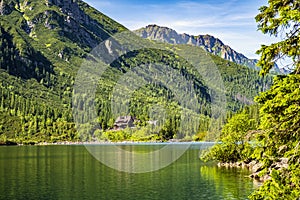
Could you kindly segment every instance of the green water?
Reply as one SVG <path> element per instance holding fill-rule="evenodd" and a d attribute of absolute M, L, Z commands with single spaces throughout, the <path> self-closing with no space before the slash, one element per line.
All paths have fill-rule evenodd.
<path fill-rule="evenodd" d="M 208 165 L 200 162 L 198 158 L 199 152 L 199 147 L 195 144 L 180 158 L 177 161 L 165 168 L 155 172 L 139 174 L 131 174 L 114 170 L 105 166 L 98 161 L 86 151 L 85 146 L 30 146 L 0 147 L 0 199 L 22 199 L 26 200 L 31 199 L 74 199 L 83 200 L 88 199 L 127 200 L 186 200 L 206 200 L 210 199 L 214 200 L 225 199 L 247 199 L 247 196 L 252 192 L 254 187 L 252 181 L 244 177 L 249 173 L 240 169 L 220 169 L 213 165 Z M 149 145 L 139 145 L 139 149 L 145 151 L 149 151 L 156 147 Z"/>

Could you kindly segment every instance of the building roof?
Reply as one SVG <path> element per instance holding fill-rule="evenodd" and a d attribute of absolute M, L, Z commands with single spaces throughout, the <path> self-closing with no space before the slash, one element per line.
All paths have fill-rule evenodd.
<path fill-rule="evenodd" d="M 134 118 L 131 116 L 121 116 L 117 118 L 114 124 L 115 126 L 124 127 L 125 127 L 132 124 L 134 122 Z"/>

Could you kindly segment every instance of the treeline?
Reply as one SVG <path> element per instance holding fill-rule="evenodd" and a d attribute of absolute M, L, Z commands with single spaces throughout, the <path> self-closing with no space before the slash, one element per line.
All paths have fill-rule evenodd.
<path fill-rule="evenodd" d="M 253 70 L 246 67 L 242 67 L 232 62 L 223 60 L 219 57 L 212 55 L 213 60 L 215 64 L 216 64 L 221 75 L 226 89 L 226 93 L 228 106 L 228 110 L 237 112 L 242 109 L 244 105 L 249 105 L 254 104 L 254 97 L 265 91 L 270 88 L 273 82 L 273 75 L 267 75 L 263 77 L 259 75 L 259 71 Z"/>
<path fill-rule="evenodd" d="M 92 112 L 91 107 L 94 102 L 97 111 L 98 121 L 102 130 L 112 129 L 115 119 L 119 116 L 125 116 L 129 115 L 137 118 L 139 122 L 136 124 L 139 128 L 147 126 L 147 121 L 152 120 L 160 120 L 160 128 L 156 128 L 152 133 L 157 135 L 160 140 L 166 140 L 174 138 L 180 139 L 185 138 L 191 139 L 193 133 L 199 129 L 199 123 L 192 124 L 181 121 L 182 115 L 189 113 L 190 116 L 185 116 L 192 119 L 193 115 L 198 115 L 198 122 L 201 115 L 202 130 L 210 120 L 210 115 L 211 111 L 209 95 L 206 86 L 202 83 L 201 76 L 194 71 L 192 67 L 178 58 L 173 54 L 162 51 L 149 49 L 134 52 L 119 58 L 101 75 L 95 99 L 86 95 L 78 96 L 74 96 L 74 105 L 77 109 L 76 118 L 81 123 L 87 122 Z M 182 79 L 178 79 L 174 71 L 168 74 L 162 74 L 163 70 L 156 65 L 162 65 L 160 67 L 166 67 L 177 72 Z M 200 105 L 197 109 L 197 113 L 191 109 L 184 107 L 192 102 L 194 102 Z M 136 76 L 138 77 L 126 77 L 126 73 L 130 73 L 130 70 L 135 68 L 138 70 Z M 150 129 L 142 129 L 145 131 L 144 136 L 151 134 Z M 181 81 L 186 81 L 190 82 L 189 87 L 180 87 L 186 83 Z M 183 96 L 190 93 L 192 89 L 195 91 L 194 96 Z M 151 119 L 150 113 L 153 108 L 155 112 Z M 178 89 L 176 96 L 172 89 Z M 170 80 L 178 80 L 168 85 Z M 137 68 L 143 65 L 143 69 Z M 126 80 L 122 81 L 125 76 Z"/>
<path fill-rule="evenodd" d="M 227 108 L 228 114 L 214 120 L 211 115 L 211 102 L 207 86 L 204 84 L 200 74 L 192 66 L 182 59 L 172 53 L 156 50 L 148 49 L 146 50 L 132 52 L 119 58 L 101 75 L 100 80 L 95 99 L 92 98 L 88 99 L 88 95 L 80 96 L 75 96 L 75 105 L 82 112 L 78 114 L 82 123 L 86 122 L 92 112 L 91 107 L 95 102 L 98 118 L 98 122 L 102 130 L 112 129 L 115 119 L 119 116 L 135 116 L 139 121 L 138 126 L 142 127 L 147 125 L 147 120 L 156 120 L 150 117 L 149 113 L 153 107 L 159 106 L 164 109 L 165 113 L 157 113 L 157 119 L 160 117 L 165 117 L 164 125 L 160 127 L 160 131 L 154 132 L 161 139 L 183 138 L 188 139 L 192 139 L 192 133 L 197 134 L 193 136 L 197 140 L 213 140 L 219 135 L 222 128 L 228 117 L 230 118 L 233 113 L 247 105 L 253 104 L 253 97 L 268 88 L 272 81 L 272 77 L 268 76 L 264 78 L 259 77 L 258 72 L 223 60 L 217 57 L 212 57 L 221 73 L 225 85 L 227 98 Z M 154 82 L 153 78 L 162 78 L 173 80 L 177 78 L 174 73 L 167 76 L 160 76 L 156 69 L 156 65 L 167 66 L 177 71 L 185 78 L 180 81 L 190 81 L 192 88 L 195 92 L 194 98 L 189 98 L 182 96 L 178 98 L 182 100 L 180 103 L 171 89 L 158 82 Z M 196 102 L 200 105 L 197 119 L 198 123 L 188 124 L 184 124 L 181 119 L 182 111 L 188 103 L 185 101 Z M 126 74 L 135 68 L 138 68 L 137 76 L 144 79 L 126 77 Z M 185 82 L 175 82 L 174 87 L 179 88 Z M 149 135 L 151 131 L 144 129 L 144 136 Z M 183 88 L 181 95 L 185 92 L 189 93 L 188 88 Z M 126 82 L 119 82 L 124 75 L 126 78 Z M 185 133 L 180 133 L 180 125 L 185 131 Z M 192 119 L 193 114 L 192 110 L 189 110 L 190 116 Z M 129 96 L 121 96 L 125 93 L 131 94 Z M 139 66 L 143 66 L 143 70 L 140 69 Z M 122 132 L 128 136 L 128 132 Z M 130 93 L 131 90 L 135 90 L 134 92 Z"/>
<path fill-rule="evenodd" d="M 0 85 L 1 102 L 0 107 L 1 127 L 0 131 L 8 137 L 6 138 L 12 139 L 16 142 L 21 143 L 30 141 L 35 142 L 51 141 L 52 142 L 64 140 L 76 140 L 76 132 L 74 123 L 72 121 L 72 116 L 69 109 L 63 109 L 60 107 L 53 107 L 44 100 L 25 98 L 11 90 L 8 89 L 2 85 Z"/>
<path fill-rule="evenodd" d="M 156 139 L 163 140 L 173 139 L 200 140 L 213 140 L 218 136 L 227 118 L 245 105 L 252 104 L 252 96 L 265 89 L 272 80 L 270 76 L 263 78 L 258 78 L 257 72 L 241 66 L 213 57 L 223 79 L 226 90 L 228 114 L 218 119 L 212 118 L 212 107 L 209 92 L 199 73 L 184 60 L 169 52 L 149 49 L 130 53 L 116 60 L 100 77 L 95 99 L 91 98 L 87 95 L 79 96 L 73 95 L 72 90 L 73 77 L 63 72 L 54 75 L 55 84 L 44 84 L 43 79 L 39 81 L 33 79 L 25 81 L 21 79 L 12 78 L 3 82 L 1 86 L 1 109 L 3 118 L 8 115 L 12 118 L 17 117 L 21 131 L 9 131 L 8 138 L 15 138 L 18 142 L 32 140 L 41 141 L 86 140 L 93 140 L 102 139 L 106 131 L 113 129 L 114 123 L 117 117 L 129 115 L 136 117 L 139 121 L 136 125 L 140 128 L 139 137 L 143 138 L 154 134 Z M 185 79 L 178 79 L 173 72 L 165 79 L 176 80 L 173 84 L 173 88 L 179 88 L 182 92 L 175 94 L 167 85 L 151 80 L 151 78 L 161 78 L 156 65 L 168 66 L 177 72 Z M 140 80 L 131 78 L 127 84 L 116 87 L 118 81 L 129 72 L 142 64 L 144 69 L 137 75 L 144 78 L 141 86 Z M 147 121 L 161 118 L 165 118 L 156 129 L 149 129 Z M 73 115 L 80 118 L 83 128 L 78 127 L 79 132 L 76 131 Z M 96 121 L 89 122 L 90 113 L 94 112 L 92 105 L 95 105 L 97 116 Z M 183 109 L 185 114 L 197 123 L 189 123 L 182 121 Z M 192 109 L 186 108 L 191 102 L 199 104 L 196 114 Z M 122 92 L 135 89 L 129 98 L 122 98 Z M 73 96 L 73 106 L 77 107 L 80 113 L 72 113 L 71 106 L 72 94 Z M 149 114 L 153 108 L 158 110 L 155 116 Z M 194 96 L 190 97 L 183 96 L 194 90 Z M 190 87 L 180 87 L 186 83 L 183 81 L 188 81 Z M 109 140 L 113 137 L 106 136 L 104 140 Z M 113 92 L 120 95 L 113 98 Z M 20 88 L 27 88 L 27 92 Z M 7 133 L 7 129 L 1 131 Z"/>

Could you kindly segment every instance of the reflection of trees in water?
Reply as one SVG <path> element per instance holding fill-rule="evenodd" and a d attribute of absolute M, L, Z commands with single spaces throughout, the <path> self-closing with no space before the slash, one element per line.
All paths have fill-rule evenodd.
<path fill-rule="evenodd" d="M 249 175 L 249 171 L 247 169 L 235 168 L 227 168 L 223 167 L 221 168 L 211 164 L 207 164 L 209 165 L 204 165 L 200 167 L 200 174 L 202 179 L 206 180 L 208 184 L 212 184 L 214 186 L 215 192 L 217 195 L 225 199 L 245 199 L 244 195 L 246 194 L 250 194 L 253 190 L 254 188 L 254 184 L 251 179 L 247 178 L 247 175 Z"/>

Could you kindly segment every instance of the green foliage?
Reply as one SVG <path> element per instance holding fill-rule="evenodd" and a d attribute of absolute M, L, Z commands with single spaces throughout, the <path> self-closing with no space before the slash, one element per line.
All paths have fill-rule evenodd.
<path fill-rule="evenodd" d="M 67 17 L 57 5 L 50 5 L 44 1 L 26 1 L 22 2 L 16 1 L 5 1 L 5 14 L 0 17 L 0 81 L 1 104 L 0 113 L 0 134 L 19 143 L 24 143 L 27 141 L 35 141 L 30 143 L 34 143 L 46 141 L 53 142 L 70 140 L 68 141 L 74 141 L 79 140 L 79 136 L 76 132 L 72 117 L 71 108 L 71 103 L 72 87 L 74 83 L 74 77 L 83 59 L 93 46 L 84 37 L 80 37 L 79 33 L 70 33 L 70 26 L 76 29 L 75 25 L 67 24 L 65 20 Z M 92 35 L 91 40 L 96 41 L 95 44 L 109 37 L 113 33 L 119 30 L 120 25 L 102 14 L 94 10 L 94 15 L 103 16 L 105 23 L 110 24 L 110 30 L 106 30 L 104 35 L 98 30 L 101 24 L 95 24 L 92 26 L 82 22 L 80 25 L 81 29 Z M 87 4 L 82 2 L 72 4 L 74 9 L 84 6 L 88 8 Z M 87 19 L 92 21 L 93 19 L 86 14 Z M 71 23 L 76 19 L 71 18 Z M 31 23 L 31 27 L 27 26 Z"/>
<path fill-rule="evenodd" d="M 282 77 L 278 77 L 274 80 L 274 84 L 269 91 L 262 93 L 258 98 L 257 96 L 256 101 L 262 105 L 261 110 L 261 124 L 260 128 L 265 132 L 258 136 L 264 147 L 268 150 L 263 152 L 269 157 L 271 156 L 276 157 L 285 156 L 283 151 L 280 155 L 278 152 L 279 147 L 283 145 L 287 145 L 288 149 L 287 150 L 293 149 L 297 141 L 299 141 L 300 137 L 299 131 L 300 111 L 299 100 L 300 102 L 300 92 L 299 88 L 300 84 L 300 75 L 290 75 Z"/>
<path fill-rule="evenodd" d="M 254 103 L 253 99 L 261 92 L 265 91 L 272 85 L 273 77 L 274 76 L 268 75 L 264 77 L 259 77 L 259 73 L 255 70 L 249 69 L 250 68 L 240 66 L 232 62 L 226 61 L 216 56 L 212 56 L 214 62 L 218 68 L 223 80 L 226 91 L 228 110 L 236 112 L 244 107 L 244 105 L 250 105 Z"/>
<path fill-rule="evenodd" d="M 278 77 L 274 80 L 274 84 L 269 91 L 263 93 L 255 100 L 262 104 L 261 111 L 261 126 L 262 132 L 257 135 L 257 138 L 260 145 L 255 149 L 254 157 L 263 163 L 265 168 L 273 167 L 273 164 L 281 158 L 289 158 L 289 167 L 280 171 L 273 169 L 271 175 L 272 179 L 267 182 L 257 191 L 250 197 L 253 199 L 262 199 L 267 196 L 270 199 L 297 199 L 294 197 L 299 197 L 300 192 L 299 165 L 300 151 L 299 153 L 300 127 L 300 105 L 299 107 L 300 95 L 299 91 L 300 83 L 300 75 L 287 75 L 289 76 Z"/>
<path fill-rule="evenodd" d="M 219 139 L 219 143 L 215 145 L 207 152 L 201 158 L 206 161 L 209 160 L 216 160 L 222 162 L 227 162 L 248 161 L 251 157 L 252 152 L 253 148 L 250 142 L 251 137 L 249 135 L 249 131 L 255 129 L 257 123 L 247 112 L 245 109 L 243 112 L 236 114 L 231 118 L 229 119 L 227 123 L 222 130 L 222 134 Z M 253 109 L 257 109 L 254 106 Z"/>
<path fill-rule="evenodd" d="M 267 181 L 256 191 L 252 194 L 250 195 L 250 199 L 256 199 L 254 200 L 265 199 L 270 199 L 287 200 L 285 199 L 291 200 L 298 199 L 300 195 L 299 178 L 300 174 L 299 165 L 297 165 L 298 168 L 291 169 L 287 170 L 284 169 L 280 171 L 278 170 L 273 169 L 271 175 L 272 179 Z"/>
<path fill-rule="evenodd" d="M 285 35 L 282 41 L 266 46 L 264 44 L 258 52 L 261 56 L 258 64 L 262 67 L 261 74 L 266 75 L 274 65 L 275 61 L 285 57 L 291 58 L 293 62 L 292 65 L 295 69 L 293 74 L 286 76 L 277 76 L 270 90 L 262 93 L 255 99 L 260 105 L 260 118 L 255 117 L 254 121 L 248 119 L 243 113 L 235 116 L 224 126 L 223 133 L 229 133 L 229 135 L 221 137 L 221 143 L 212 148 L 208 155 L 213 158 L 224 162 L 228 162 L 242 160 L 251 158 L 257 160 L 263 164 L 263 171 L 259 174 L 263 176 L 270 171 L 271 179 L 267 181 L 257 190 L 250 197 L 250 199 L 298 199 L 300 195 L 300 153 L 299 149 L 300 133 L 300 77 L 298 73 L 300 66 L 299 36 L 300 18 L 300 2 L 291 0 L 286 1 L 268 0 L 269 5 L 260 8 L 260 13 L 256 17 L 258 24 L 259 30 L 272 36 Z M 255 142 L 254 148 L 238 148 L 244 144 L 245 139 L 249 139 L 245 132 L 253 128 L 260 129 L 251 137 Z M 288 168 L 279 168 L 277 162 L 282 158 L 288 159 Z M 247 149 L 246 153 L 242 150 Z M 246 143 L 249 147 L 249 143 Z"/>
<path fill-rule="evenodd" d="M 272 168 L 271 174 L 271 179 L 267 181 L 257 190 L 252 194 L 251 193 L 250 199 L 283 199 L 281 200 L 290 199 L 298 199 L 300 195 L 300 159 L 299 142 L 295 149 L 289 151 L 288 156 L 289 160 L 288 164 L 289 164 L 288 168 L 279 169 Z"/>
<path fill-rule="evenodd" d="M 284 38 L 280 41 L 272 44 L 268 46 L 262 45 L 261 49 L 256 52 L 261 55 L 258 65 L 262 67 L 261 74 L 265 75 L 273 67 L 275 62 L 281 59 L 281 58 L 288 57 L 292 59 L 293 63 L 290 67 L 295 67 L 296 71 L 298 71 L 300 67 L 300 60 L 299 56 L 300 52 L 299 48 L 300 44 L 300 11 L 299 13 L 300 2 L 297 0 L 288 0 L 284 1 L 272 0 L 268 1 L 269 6 L 262 6 L 260 9 L 260 13 L 256 16 L 256 20 L 258 23 L 258 29 L 262 31 L 265 34 L 269 34 L 276 37 L 279 36 Z"/>
<path fill-rule="evenodd" d="M 104 132 L 100 138 L 102 140 L 114 142 L 119 141 L 128 141 L 130 138 L 130 134 L 129 132 L 131 131 L 124 129 L 126 130 L 114 131 L 108 131 Z"/>
<path fill-rule="evenodd" d="M 194 140 L 192 141 L 204 141 L 207 135 L 207 132 L 198 132 L 198 133 L 194 135 L 192 139 Z"/>
<path fill-rule="evenodd" d="M 268 46 L 264 46 L 257 52 L 261 54 L 259 64 L 262 68 L 262 74 L 266 74 L 273 66 L 274 62 L 283 57 L 288 57 L 292 59 L 292 65 L 295 69 L 293 73 L 287 76 L 279 76 L 274 79 L 274 83 L 270 90 L 263 93 L 255 100 L 262 105 L 260 112 L 261 114 L 261 123 L 260 127 L 261 131 L 257 134 L 258 144 L 254 154 L 255 158 L 264 164 L 264 172 L 271 171 L 271 179 L 266 182 L 256 191 L 249 197 L 252 199 L 299 199 L 300 193 L 300 170 L 299 166 L 300 160 L 299 144 L 300 136 L 300 107 L 299 103 L 300 99 L 300 77 L 298 73 L 300 66 L 300 56 L 299 45 L 300 37 L 299 33 L 300 25 L 300 2 L 291 0 L 283 1 L 270 0 L 268 6 L 264 6 L 260 8 L 260 14 L 255 17 L 259 24 L 259 28 L 263 33 L 267 33 L 274 36 L 286 36 L 280 41 Z M 288 168 L 276 169 L 276 162 L 282 158 L 288 159 Z"/>
<path fill-rule="evenodd" d="M 225 119 L 211 119 L 211 105 L 209 91 L 201 76 L 188 62 L 171 52 L 152 49 L 147 49 L 130 52 L 112 63 L 100 79 L 95 101 L 100 129 L 91 129 L 91 133 L 83 133 L 91 128 L 91 124 L 82 124 L 82 133 L 77 133 L 74 125 L 71 109 L 72 88 L 76 74 L 82 63 L 92 49 L 98 44 L 115 34 L 127 30 L 123 26 L 92 8 L 82 1 L 69 1 L 72 10 L 65 9 L 64 5 L 55 5 L 46 1 L 31 0 L 27 1 L 5 1 L 7 12 L 0 19 L 0 92 L 1 96 L 0 115 L 0 134 L 19 143 L 27 142 L 34 143 L 47 141 L 54 142 L 65 141 L 92 140 L 103 137 L 114 140 L 120 139 L 139 140 L 166 140 L 174 138 L 181 138 L 192 139 L 190 133 L 200 131 L 194 140 L 208 139 L 213 140 L 220 130 Z M 146 63 L 158 63 L 167 65 L 178 71 L 184 77 L 191 82 L 196 92 L 194 99 L 201 103 L 200 125 L 185 127 L 188 131 L 181 133 L 179 129 L 181 112 L 183 108 L 169 89 L 161 85 L 150 84 L 143 86 L 135 91 L 131 99 L 123 100 L 123 103 L 130 103 L 130 112 L 124 114 L 137 117 L 140 121 L 136 130 L 130 131 L 131 137 L 122 132 L 118 133 L 113 137 L 114 132 L 109 131 L 112 127 L 117 116 L 112 116 L 111 105 L 111 97 L 115 84 L 122 76 L 133 68 Z M 234 112 L 251 103 L 254 96 L 268 88 L 272 81 L 271 75 L 261 79 L 255 71 L 211 55 L 221 74 L 225 85 L 228 105 L 228 110 Z M 150 120 L 149 113 L 151 106 L 162 106 L 166 111 L 165 123 L 156 128 L 148 127 L 146 121 Z M 75 98 L 75 104 L 80 106 L 92 104 L 92 100 L 84 96 Z M 183 45 L 181 48 L 188 52 L 193 50 L 191 46 Z M 83 121 L 88 118 L 87 113 L 81 116 Z M 211 124 L 216 124 L 213 130 L 208 131 Z M 166 44 L 166 48 L 173 49 L 172 45 Z M 192 112 L 188 111 L 188 116 L 193 116 Z M 80 138 L 83 134 L 87 138 Z"/>
<path fill-rule="evenodd" d="M 100 134 L 99 135 L 98 140 L 101 141 L 119 142 L 124 141 L 157 141 L 161 139 L 158 135 L 159 134 L 154 134 L 146 127 L 143 127 L 134 129 L 127 128 L 123 130 L 115 130 L 105 131 Z"/>

